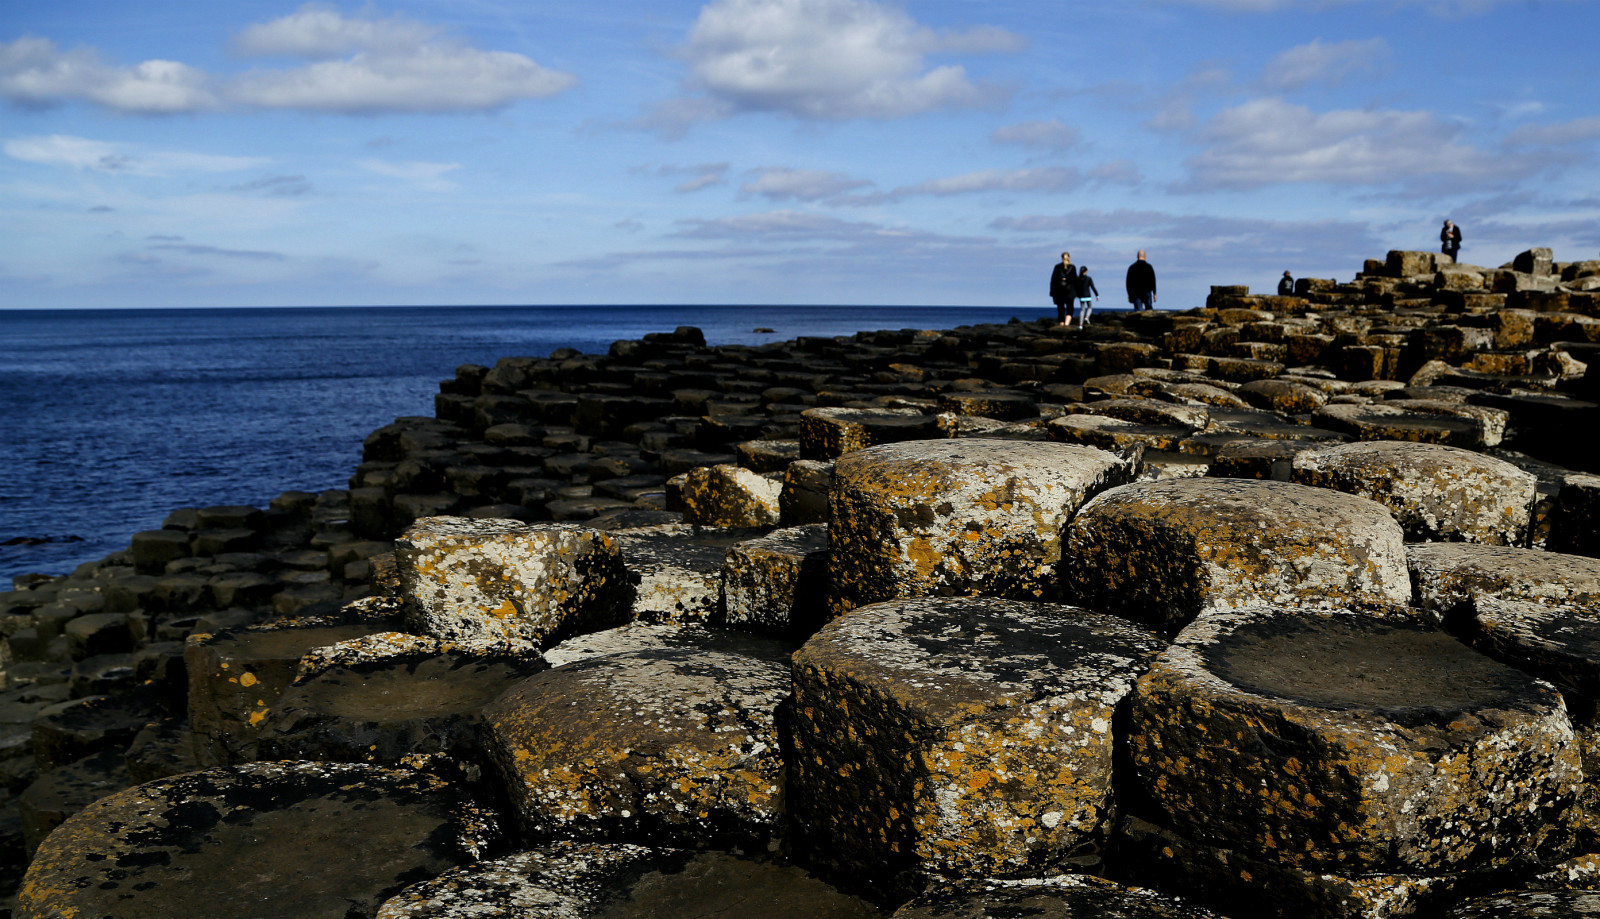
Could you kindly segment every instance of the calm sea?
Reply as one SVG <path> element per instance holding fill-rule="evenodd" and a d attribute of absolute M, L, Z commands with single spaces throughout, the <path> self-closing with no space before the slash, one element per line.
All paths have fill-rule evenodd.
<path fill-rule="evenodd" d="M 1044 309 L 953 307 L 626 307 L 371 308 L 57 311 L 0 310 L 0 577 L 0 589 L 8 589 L 10 576 L 30 572 L 61 574 L 127 546 L 132 533 L 157 527 L 175 507 L 245 504 L 261 507 L 282 491 L 345 488 L 367 433 L 402 415 L 431 415 L 438 384 L 464 362 L 488 365 L 505 356 L 545 356 L 560 346 L 603 354 L 613 342 L 693 324 L 714 344 L 753 344 L 810 335 L 841 335 L 869 329 L 934 328 L 1044 316 Z"/>

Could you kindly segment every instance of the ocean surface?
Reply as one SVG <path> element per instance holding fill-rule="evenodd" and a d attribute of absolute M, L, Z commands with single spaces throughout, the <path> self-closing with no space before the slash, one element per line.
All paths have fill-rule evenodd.
<path fill-rule="evenodd" d="M 255 309 L 0 310 L 0 590 L 9 589 L 11 576 L 33 572 L 58 575 L 127 547 L 132 533 L 155 529 L 174 508 L 231 505 L 264 506 L 281 492 L 346 488 L 368 433 L 402 415 L 432 415 L 437 384 L 465 362 L 488 365 L 505 356 L 545 356 L 559 347 L 604 354 L 612 342 L 689 325 L 701 328 L 710 344 L 756 344 L 810 335 L 843 335 L 869 329 L 942 329 L 973 323 L 1039 318 L 1052 308 L 913 307 L 589 306 L 581 307 L 411 307 Z"/>

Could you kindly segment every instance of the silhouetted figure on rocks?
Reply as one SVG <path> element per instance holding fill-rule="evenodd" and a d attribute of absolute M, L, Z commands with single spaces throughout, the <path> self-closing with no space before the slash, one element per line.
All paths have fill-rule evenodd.
<path fill-rule="evenodd" d="M 1078 296 L 1077 270 L 1071 263 L 1070 253 L 1062 252 L 1060 263 L 1053 267 L 1050 284 L 1050 295 L 1057 309 L 1058 325 L 1065 327 L 1071 326 L 1071 306 Z"/>
<path fill-rule="evenodd" d="M 1294 280 L 1290 271 L 1286 270 L 1283 275 L 1278 284 L 1277 292 L 1279 296 L 1291 296 L 1294 292 Z"/>
<path fill-rule="evenodd" d="M 1129 266 L 1126 277 L 1126 288 L 1129 301 L 1135 310 L 1152 310 L 1154 302 L 1158 301 L 1156 276 L 1153 267 L 1147 262 L 1145 250 L 1138 250 L 1136 261 Z"/>
<path fill-rule="evenodd" d="M 1459 227 L 1453 224 L 1451 220 L 1445 219 L 1440 235 L 1442 252 L 1450 257 L 1453 262 L 1459 262 L 1458 254 L 1461 247 L 1462 235 Z"/>
<path fill-rule="evenodd" d="M 1079 325 L 1084 328 L 1088 325 L 1094 301 L 1098 299 L 1099 293 L 1093 280 L 1090 276 L 1088 266 L 1083 266 L 1079 271 L 1078 277 Z"/>

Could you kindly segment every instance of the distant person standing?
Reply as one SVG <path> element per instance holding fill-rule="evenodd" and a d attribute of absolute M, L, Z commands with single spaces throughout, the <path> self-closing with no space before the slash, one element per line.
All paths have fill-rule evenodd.
<path fill-rule="evenodd" d="M 1138 250 L 1136 261 L 1129 266 L 1126 277 L 1126 288 L 1129 301 L 1134 310 L 1152 310 L 1154 302 L 1158 301 L 1156 276 L 1153 268 L 1146 259 L 1146 250 Z"/>
<path fill-rule="evenodd" d="M 1070 253 L 1062 252 L 1060 262 L 1053 268 L 1050 284 L 1050 295 L 1057 309 L 1058 325 L 1070 328 L 1071 320 L 1071 306 L 1078 296 L 1078 286 L 1077 271 L 1071 262 Z"/>
<path fill-rule="evenodd" d="M 1450 257 L 1453 262 L 1459 262 L 1458 254 L 1461 247 L 1462 235 L 1459 227 L 1453 224 L 1451 220 L 1445 219 L 1440 235 L 1442 252 Z"/>
<path fill-rule="evenodd" d="M 1292 277 L 1291 272 L 1286 270 L 1283 275 L 1278 284 L 1277 292 L 1279 296 L 1291 296 L 1294 292 L 1294 280 Z"/>
<path fill-rule="evenodd" d="M 1077 294 L 1080 307 L 1079 316 L 1079 327 L 1087 327 L 1092 310 L 1094 301 L 1098 299 L 1098 291 L 1087 266 L 1083 266 L 1078 273 L 1078 289 Z"/>

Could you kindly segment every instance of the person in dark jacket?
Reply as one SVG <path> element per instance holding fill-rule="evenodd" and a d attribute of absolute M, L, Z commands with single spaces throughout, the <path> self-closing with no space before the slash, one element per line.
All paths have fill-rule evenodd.
<path fill-rule="evenodd" d="M 1154 302 L 1158 301 L 1156 277 L 1153 267 L 1147 262 L 1145 250 L 1138 250 L 1136 261 L 1129 266 L 1126 277 L 1126 288 L 1129 301 L 1135 310 L 1152 310 Z"/>
<path fill-rule="evenodd" d="M 1294 292 L 1294 280 L 1292 277 L 1291 272 L 1286 270 L 1278 284 L 1277 292 L 1279 296 L 1291 296 Z"/>
<path fill-rule="evenodd" d="M 1445 219 L 1440 235 L 1442 252 L 1450 257 L 1453 262 L 1458 262 L 1458 254 L 1461 247 L 1462 235 L 1459 227 L 1453 224 L 1451 220 Z"/>
<path fill-rule="evenodd" d="M 1086 265 L 1078 270 L 1078 285 L 1077 296 L 1079 303 L 1079 327 L 1087 327 L 1092 310 L 1094 301 L 1098 299 L 1098 291 Z"/>
<path fill-rule="evenodd" d="M 1078 293 L 1077 271 L 1071 262 L 1070 253 L 1062 252 L 1060 263 L 1054 266 L 1050 283 L 1050 296 L 1057 308 L 1058 324 L 1064 327 L 1069 327 L 1071 323 L 1071 304 L 1077 299 Z"/>

